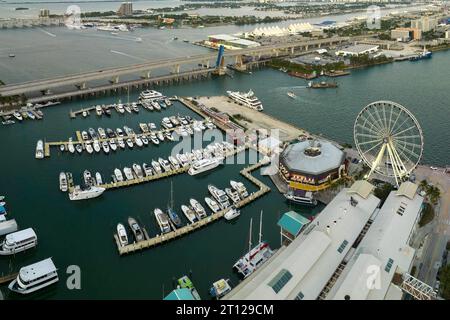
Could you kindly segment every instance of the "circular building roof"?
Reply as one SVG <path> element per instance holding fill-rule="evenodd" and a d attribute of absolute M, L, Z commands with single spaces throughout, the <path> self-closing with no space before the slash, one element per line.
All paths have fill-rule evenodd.
<path fill-rule="evenodd" d="M 283 152 L 280 157 L 281 161 L 288 170 L 315 175 L 330 171 L 339 167 L 343 162 L 345 157 L 344 152 L 330 142 L 323 140 L 319 140 L 311 141 L 308 140 L 289 145 Z"/>

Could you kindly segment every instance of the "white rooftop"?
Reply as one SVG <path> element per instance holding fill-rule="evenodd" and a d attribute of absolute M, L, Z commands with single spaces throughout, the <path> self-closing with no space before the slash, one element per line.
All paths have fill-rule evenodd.
<path fill-rule="evenodd" d="M 305 173 L 317 175 L 339 167 L 343 163 L 345 156 L 343 151 L 330 142 L 323 140 L 318 140 L 320 150 L 320 154 L 316 156 L 310 156 L 305 154 L 305 150 L 311 147 L 311 141 L 307 140 L 289 145 L 282 154 L 280 158 L 288 169 Z"/>
<path fill-rule="evenodd" d="M 46 259 L 38 262 L 21 268 L 19 274 L 20 272 L 20 278 L 24 281 L 29 281 L 56 271 L 56 268 L 51 258 Z"/>
<path fill-rule="evenodd" d="M 316 299 L 343 259 L 378 205 L 380 200 L 372 194 L 365 199 L 357 195 L 347 195 L 348 188 L 344 188 L 290 245 L 281 247 L 276 254 L 258 270 L 229 293 L 225 298 L 234 300 L 247 299 L 263 300 L 300 299 Z M 355 200 L 354 207 L 350 202 L 351 196 Z"/>
<path fill-rule="evenodd" d="M 409 271 L 416 251 L 409 244 L 410 237 L 419 218 L 423 201 L 423 197 L 417 194 L 411 199 L 404 195 L 399 195 L 397 191 L 392 191 L 385 202 L 368 231 L 348 263 L 341 275 L 328 295 L 326 299 L 343 299 L 348 296 L 352 299 L 364 299 L 379 300 L 399 297 L 398 291 L 392 288 L 391 282 L 396 270 L 401 274 Z M 368 287 L 367 280 L 374 285 Z M 379 267 L 378 271 L 370 268 Z"/>
<path fill-rule="evenodd" d="M 211 35 L 207 37 L 219 40 L 228 41 L 234 40 L 238 40 L 240 38 L 237 38 L 237 37 L 225 34 L 217 34 L 215 35 Z"/>
<path fill-rule="evenodd" d="M 36 238 L 36 235 L 33 229 L 31 228 L 29 228 L 8 234 L 6 237 L 6 241 L 9 243 L 15 243 L 28 239 L 32 238 Z"/>

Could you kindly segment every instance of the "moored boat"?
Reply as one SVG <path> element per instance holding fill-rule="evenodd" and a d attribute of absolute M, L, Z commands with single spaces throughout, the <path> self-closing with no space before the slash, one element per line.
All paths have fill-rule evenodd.
<path fill-rule="evenodd" d="M 143 231 L 142 230 L 140 226 L 134 218 L 130 217 L 128 219 L 128 224 L 130 228 L 133 233 L 136 242 L 139 242 L 145 240 Z"/>
<path fill-rule="evenodd" d="M 60 190 L 63 192 L 67 192 L 68 188 L 68 186 L 67 177 L 65 172 L 61 172 L 59 176 Z"/>
<path fill-rule="evenodd" d="M 182 204 L 181 209 L 183 213 L 190 222 L 193 223 L 197 221 L 198 220 L 194 210 L 188 206 Z"/>
<path fill-rule="evenodd" d="M 36 291 L 59 281 L 57 270 L 51 258 L 46 259 L 41 261 L 21 268 L 18 275 L 16 279 L 11 282 L 8 287 L 11 291 L 22 294 L 28 294 Z"/>
<path fill-rule="evenodd" d="M 206 211 L 205 210 L 203 206 L 196 200 L 192 198 L 190 200 L 190 204 L 193 209 L 195 212 L 199 220 L 204 218 L 207 217 Z"/>
<path fill-rule="evenodd" d="M 159 226 L 162 233 L 166 233 L 171 231 L 169 220 L 167 216 L 161 209 L 157 208 L 155 209 L 154 210 L 154 214 L 157 222 Z"/>
<path fill-rule="evenodd" d="M 119 223 L 118 222 L 117 229 L 117 235 L 121 246 L 124 246 L 128 245 L 128 238 L 126 230 L 123 224 Z"/>

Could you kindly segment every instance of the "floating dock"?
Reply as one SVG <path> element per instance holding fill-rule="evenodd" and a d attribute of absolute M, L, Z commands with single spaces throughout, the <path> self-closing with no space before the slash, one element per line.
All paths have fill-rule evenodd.
<path fill-rule="evenodd" d="M 141 250 L 151 248 L 195 231 L 218 220 L 224 216 L 224 214 L 230 209 L 227 208 L 213 214 L 199 221 L 185 226 L 165 234 L 160 235 L 146 240 L 122 246 L 120 244 L 117 234 L 114 234 L 114 239 L 116 243 L 119 255 L 129 254 Z M 244 169 L 240 173 L 260 189 L 256 192 L 251 194 L 247 197 L 235 204 L 236 208 L 241 208 L 255 200 L 270 192 L 270 188 L 262 182 L 249 174 L 253 171 L 270 162 L 270 159 L 266 159 Z"/>

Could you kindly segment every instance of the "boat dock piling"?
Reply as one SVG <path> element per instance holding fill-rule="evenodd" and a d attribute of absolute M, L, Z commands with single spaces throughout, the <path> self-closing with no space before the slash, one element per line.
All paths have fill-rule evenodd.
<path fill-rule="evenodd" d="M 114 234 L 114 238 L 118 249 L 119 255 L 122 255 L 149 248 L 159 245 L 195 231 L 209 224 L 222 218 L 229 209 L 229 208 L 217 212 L 203 219 L 165 234 L 161 234 L 143 241 L 121 246 L 117 234 Z M 259 187 L 258 191 L 250 194 L 249 196 L 243 199 L 236 204 L 236 208 L 241 208 L 264 195 L 270 191 L 270 188 L 262 182 L 255 178 L 249 174 L 253 171 L 270 162 L 270 159 L 265 159 L 253 165 L 243 169 L 240 173 L 254 184 Z"/>

